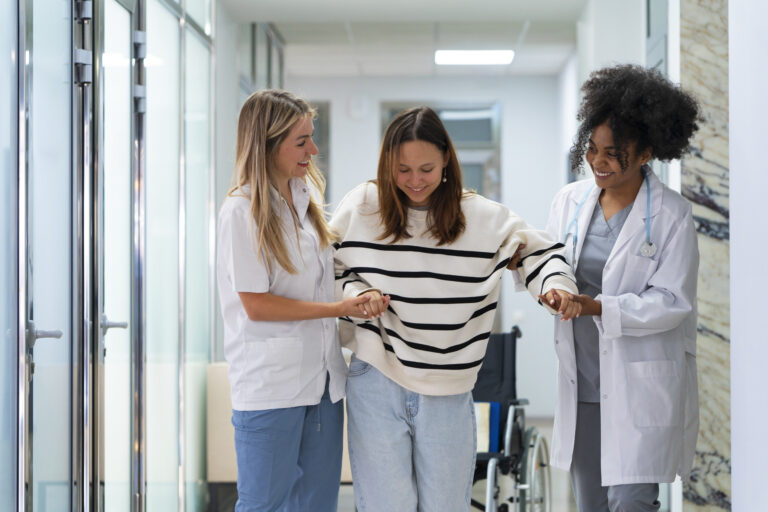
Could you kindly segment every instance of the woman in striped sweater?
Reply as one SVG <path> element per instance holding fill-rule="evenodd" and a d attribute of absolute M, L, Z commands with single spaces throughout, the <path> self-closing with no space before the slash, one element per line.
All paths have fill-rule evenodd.
<path fill-rule="evenodd" d="M 371 298 L 360 306 L 369 321 L 342 319 L 340 329 L 341 342 L 354 352 L 347 386 L 350 454 L 357 508 L 361 511 L 454 511 L 469 509 L 476 440 L 472 389 L 486 349 L 500 291 L 501 276 L 506 267 L 515 267 L 532 296 L 548 304 L 556 303 L 564 321 L 578 315 L 581 306 L 570 299 L 577 290 L 561 244 L 553 242 L 545 232 L 533 229 L 504 206 L 462 189 L 460 165 L 449 137 L 436 112 L 423 106 L 400 113 L 386 129 L 379 162 L 377 180 L 357 186 L 341 202 L 330 224 L 341 235 L 336 254 L 337 295 L 351 297 L 367 294 Z M 510 263 L 518 247 L 523 247 L 518 265 Z"/>

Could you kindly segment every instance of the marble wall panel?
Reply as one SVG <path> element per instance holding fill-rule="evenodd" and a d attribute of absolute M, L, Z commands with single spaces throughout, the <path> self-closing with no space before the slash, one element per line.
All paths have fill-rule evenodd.
<path fill-rule="evenodd" d="M 696 95 L 701 104 L 703 120 L 693 145 L 693 152 L 682 161 L 682 194 L 692 202 L 698 235 L 701 258 L 698 287 L 698 358 L 700 409 L 700 432 L 691 480 L 684 485 L 684 511 L 731 511 L 730 405 L 729 213 L 728 108 L 728 37 L 727 0 L 681 0 L 681 86 Z"/>

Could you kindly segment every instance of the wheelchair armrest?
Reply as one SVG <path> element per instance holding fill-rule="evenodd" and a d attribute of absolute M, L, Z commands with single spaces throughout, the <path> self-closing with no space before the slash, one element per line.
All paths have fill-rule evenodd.
<path fill-rule="evenodd" d="M 520 399 L 510 400 L 509 404 L 516 406 L 522 406 L 529 405 L 529 400 L 527 399 L 522 398 Z"/>

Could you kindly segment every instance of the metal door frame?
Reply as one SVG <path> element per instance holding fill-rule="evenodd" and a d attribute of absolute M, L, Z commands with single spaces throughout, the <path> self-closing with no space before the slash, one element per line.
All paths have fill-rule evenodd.
<path fill-rule="evenodd" d="M 31 309 L 29 284 L 30 228 L 29 218 L 30 112 L 30 77 L 34 75 L 34 67 L 28 66 L 30 52 L 34 51 L 32 41 L 34 0 L 17 0 L 18 17 L 17 36 L 17 99 L 18 115 L 17 138 L 17 187 L 18 246 L 17 277 L 18 291 L 17 354 L 18 358 L 17 375 L 17 512 L 32 510 L 32 456 L 33 452 L 31 423 L 32 399 L 30 341 L 34 336 L 28 317 Z M 90 102 L 88 93 L 75 83 L 75 61 L 85 55 L 76 50 L 74 26 L 78 23 L 74 1 L 70 6 L 71 23 L 68 41 L 71 50 L 70 75 L 71 92 L 69 141 L 70 145 L 69 165 L 70 193 L 70 247 L 72 258 L 70 272 L 70 299 L 72 303 L 72 314 L 69 321 L 70 339 L 70 364 L 69 381 L 71 401 L 69 409 L 71 422 L 69 495 L 71 507 L 78 509 L 83 493 L 88 491 L 81 486 L 77 491 L 77 482 L 82 480 L 86 467 L 76 446 L 83 438 L 82 418 L 87 418 L 87 411 L 82 408 L 77 391 L 85 388 L 82 362 L 86 356 L 80 348 L 88 330 L 85 316 L 88 272 L 82 273 L 88 266 L 87 245 L 82 235 L 89 227 L 83 214 L 88 205 L 82 187 L 87 185 L 87 174 L 82 174 L 89 167 L 90 127 L 85 121 L 90 117 Z"/>
<path fill-rule="evenodd" d="M 90 375 L 94 385 L 89 397 L 93 413 L 91 418 L 93 435 L 90 440 L 91 454 L 91 493 L 90 498 L 91 510 L 99 512 L 104 510 L 102 487 L 105 481 L 104 460 L 105 448 L 100 442 L 104 425 L 104 396 L 100 388 L 103 383 L 100 373 L 104 362 L 102 347 L 103 331 L 103 302 L 104 278 L 103 274 L 104 244 L 102 235 L 104 218 L 103 175 L 105 169 L 103 156 L 104 134 L 105 93 L 102 56 L 105 46 L 105 0 L 95 0 L 93 8 L 93 59 L 94 69 L 93 92 L 94 103 L 93 130 L 95 135 L 93 149 L 94 156 L 92 210 L 93 225 L 92 306 L 94 313 L 92 322 L 93 338 L 89 346 L 91 353 Z M 130 347 L 131 358 L 130 383 L 131 397 L 124 397 L 130 402 L 131 439 L 126 441 L 131 443 L 130 493 L 133 510 L 137 510 L 138 496 L 143 495 L 143 454 L 144 448 L 143 423 L 143 334 L 139 326 L 143 325 L 141 282 L 141 271 L 143 264 L 143 228 L 138 230 L 139 218 L 143 219 L 142 199 L 143 177 L 138 168 L 140 155 L 143 155 L 143 139 L 138 138 L 140 120 L 135 101 L 137 68 L 143 65 L 143 55 L 138 55 L 137 50 L 141 37 L 137 34 L 138 2 L 129 0 L 115 0 L 129 13 L 131 34 L 130 49 L 130 97 L 124 99 L 131 104 L 130 127 L 131 139 L 124 142 L 131 145 L 130 157 L 131 181 L 131 229 L 126 235 L 131 237 L 130 317 L 127 319 L 131 328 Z M 132 427 L 138 420 L 139 428 Z"/>
<path fill-rule="evenodd" d="M 27 293 L 26 286 L 27 234 L 26 202 L 27 191 L 26 182 L 27 178 L 26 165 L 27 158 L 26 85 L 25 60 L 22 56 L 26 56 L 26 0 L 18 0 L 16 4 L 17 12 L 17 24 L 16 109 L 17 120 L 16 129 L 16 168 L 17 190 L 16 203 L 17 224 L 16 237 L 17 259 L 16 263 L 18 296 L 16 306 L 17 319 L 16 326 L 17 341 L 16 346 L 17 364 L 16 368 L 17 390 L 17 490 L 16 494 L 17 512 L 25 512 L 28 463 L 27 458 L 27 427 L 26 400 L 28 385 L 26 346 L 26 309 Z"/>
<path fill-rule="evenodd" d="M 146 7 L 145 0 L 135 0 L 132 16 L 133 22 L 132 43 L 134 66 L 132 75 L 133 101 L 132 115 L 133 173 L 132 207 L 133 231 L 132 255 L 131 340 L 131 388 L 132 392 L 131 411 L 131 437 L 132 441 L 131 470 L 131 492 L 132 500 L 131 509 L 135 512 L 144 512 L 146 504 L 146 460 L 145 456 L 146 440 L 146 422 L 145 399 L 146 379 L 144 369 L 146 342 L 144 327 L 146 323 L 144 274 L 146 239 L 145 224 L 146 205 L 145 196 L 146 144 L 145 138 L 146 126 L 146 72 L 144 62 L 146 51 Z"/>

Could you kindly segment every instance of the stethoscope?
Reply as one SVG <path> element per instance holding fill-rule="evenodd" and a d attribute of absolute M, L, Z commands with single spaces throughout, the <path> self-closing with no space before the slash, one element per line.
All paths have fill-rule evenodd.
<path fill-rule="evenodd" d="M 655 245 L 651 240 L 651 192 L 649 176 L 649 172 L 645 167 L 642 170 L 646 186 L 647 203 L 645 224 L 646 228 L 646 239 L 640 249 L 640 254 L 645 257 L 652 258 L 656 253 L 657 249 Z M 563 244 L 565 244 L 570 233 L 573 229 L 573 236 L 572 261 L 575 261 L 575 257 L 578 240 L 578 217 L 581 209 L 595 186 L 594 182 L 591 187 L 584 193 L 577 206 L 572 219 L 569 223 L 563 237 Z"/>

